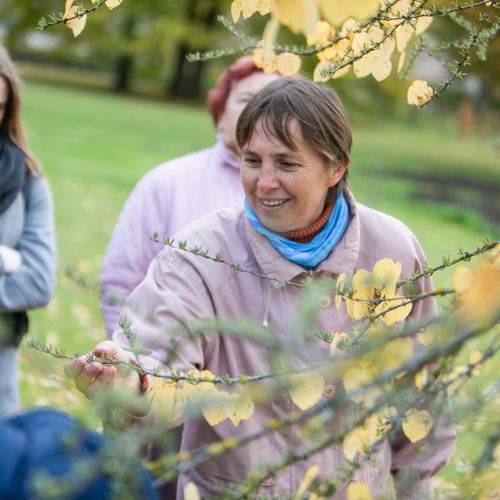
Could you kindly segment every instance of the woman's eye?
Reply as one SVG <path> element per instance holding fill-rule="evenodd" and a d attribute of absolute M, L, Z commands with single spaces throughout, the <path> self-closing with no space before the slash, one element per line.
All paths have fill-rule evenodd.
<path fill-rule="evenodd" d="M 243 161 L 244 164 L 250 166 L 250 167 L 254 167 L 258 166 L 260 162 L 259 161 L 257 158 L 244 158 Z"/>
<path fill-rule="evenodd" d="M 296 165 L 292 162 L 288 161 L 281 161 L 279 164 L 281 168 L 286 169 L 291 169 Z"/>

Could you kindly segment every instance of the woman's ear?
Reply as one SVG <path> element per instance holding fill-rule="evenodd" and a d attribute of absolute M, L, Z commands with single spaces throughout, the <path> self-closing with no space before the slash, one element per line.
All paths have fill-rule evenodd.
<path fill-rule="evenodd" d="M 337 185 L 340 181 L 344 175 L 347 170 L 348 166 L 348 165 L 347 161 L 346 163 L 340 165 L 336 167 L 329 167 L 328 185 L 329 187 L 333 187 Z"/>

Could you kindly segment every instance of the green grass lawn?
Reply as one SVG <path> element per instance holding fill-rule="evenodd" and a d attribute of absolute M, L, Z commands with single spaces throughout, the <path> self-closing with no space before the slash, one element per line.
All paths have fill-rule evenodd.
<path fill-rule="evenodd" d="M 41 161 L 54 193 L 58 236 L 59 270 L 70 264 L 93 280 L 97 279 L 107 242 L 122 205 L 135 183 L 150 168 L 161 162 L 213 144 L 214 133 L 209 116 L 203 109 L 115 96 L 29 82 L 24 89 L 24 117 L 31 147 Z M 413 197 L 415 182 L 384 176 L 381 172 L 394 169 L 412 172 L 438 173 L 452 178 L 457 175 L 499 183 L 498 154 L 486 139 L 461 139 L 450 121 L 426 120 L 420 114 L 413 124 L 373 118 L 354 126 L 354 148 L 351 166 L 351 186 L 358 201 L 390 213 L 404 221 L 418 236 L 432 265 L 439 263 L 442 256 L 454 255 L 459 248 L 471 249 L 482 242 L 486 234 L 494 238 L 492 226 L 465 206 L 445 205 Z M 71 352 L 85 352 L 105 336 L 98 308 L 97 291 L 80 287 L 60 272 L 56 295 L 49 308 L 31 314 L 31 335 Z M 22 402 L 24 406 L 49 404 L 70 411 L 88 424 L 98 427 L 99 421 L 86 401 L 69 386 L 62 374 L 63 362 L 22 346 L 21 353 Z M 436 275 L 435 284 L 442 286 L 449 283 L 450 271 Z M 496 376 L 485 369 L 485 379 Z M 465 436 L 464 447 L 469 447 L 470 436 Z"/>

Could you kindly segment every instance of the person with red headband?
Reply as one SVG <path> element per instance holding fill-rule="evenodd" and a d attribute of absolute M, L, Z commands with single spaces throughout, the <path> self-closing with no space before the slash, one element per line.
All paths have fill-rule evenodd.
<path fill-rule="evenodd" d="M 163 163 L 147 173 L 136 186 L 127 200 L 112 234 L 104 259 L 101 277 L 101 308 L 107 333 L 110 337 L 116 327 L 121 305 L 145 276 L 151 261 L 163 247 L 149 238 L 156 232 L 160 237 L 170 237 L 191 222 L 214 210 L 243 203 L 243 192 L 240 181 L 239 154 L 235 131 L 238 117 L 249 100 L 268 83 L 278 78 L 278 73 L 266 74 L 256 67 L 250 56 L 240 58 L 221 74 L 215 87 L 208 93 L 207 106 L 215 125 L 217 133 L 216 142 L 212 147 Z"/>

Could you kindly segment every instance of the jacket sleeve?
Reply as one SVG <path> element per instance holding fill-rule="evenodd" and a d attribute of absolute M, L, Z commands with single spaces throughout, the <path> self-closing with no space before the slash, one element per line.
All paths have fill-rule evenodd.
<path fill-rule="evenodd" d="M 195 269 L 179 256 L 179 252 L 167 247 L 153 260 L 145 278 L 129 297 L 121 311 L 120 320 L 130 325 L 126 333 L 120 326 L 114 331 L 112 339 L 127 351 L 131 351 L 130 333 L 133 336 L 135 347 L 139 353 L 137 359 L 141 367 L 151 370 L 158 370 L 165 373 L 175 370 L 186 372 L 193 369 L 203 370 L 205 361 L 212 351 L 216 336 L 208 332 L 199 333 L 194 327 L 201 320 L 212 320 L 215 316 L 209 293 L 202 279 Z"/>
<path fill-rule="evenodd" d="M 16 271 L 0 275 L 0 311 L 7 312 L 23 311 L 47 305 L 53 294 L 55 286 L 56 258 L 55 231 L 52 198 L 46 179 L 30 177 L 23 230 L 15 249 L 21 254 L 22 264 Z"/>
<path fill-rule="evenodd" d="M 420 409 L 425 409 L 430 413 L 433 419 L 433 426 L 428 436 L 413 444 L 400 429 L 392 442 L 392 458 L 391 471 L 394 475 L 394 482 L 398 500 L 419 500 L 432 499 L 432 476 L 446 465 L 455 448 L 456 434 L 451 414 L 449 399 L 446 393 L 428 400 Z M 437 315 L 437 304 L 434 296 L 415 303 L 408 319 L 418 325 Z M 420 272 L 426 259 L 418 242 L 415 239 L 414 244 L 416 256 L 413 262 L 413 272 Z M 430 278 L 421 278 L 415 284 L 417 289 L 413 293 L 425 293 L 433 290 Z"/>
<path fill-rule="evenodd" d="M 101 291 L 101 298 L 100 305 L 108 335 L 110 337 L 116 327 L 121 308 L 125 301 L 134 289 L 145 277 L 150 263 L 156 254 L 162 249 L 161 245 L 150 240 L 151 235 L 156 232 L 168 233 L 168 214 L 162 213 L 162 206 L 155 184 L 155 178 L 152 171 L 144 177 L 133 190 L 125 204 L 114 229 L 104 258 L 102 271 L 100 279 Z M 162 195 L 168 198 L 168 192 Z"/>

